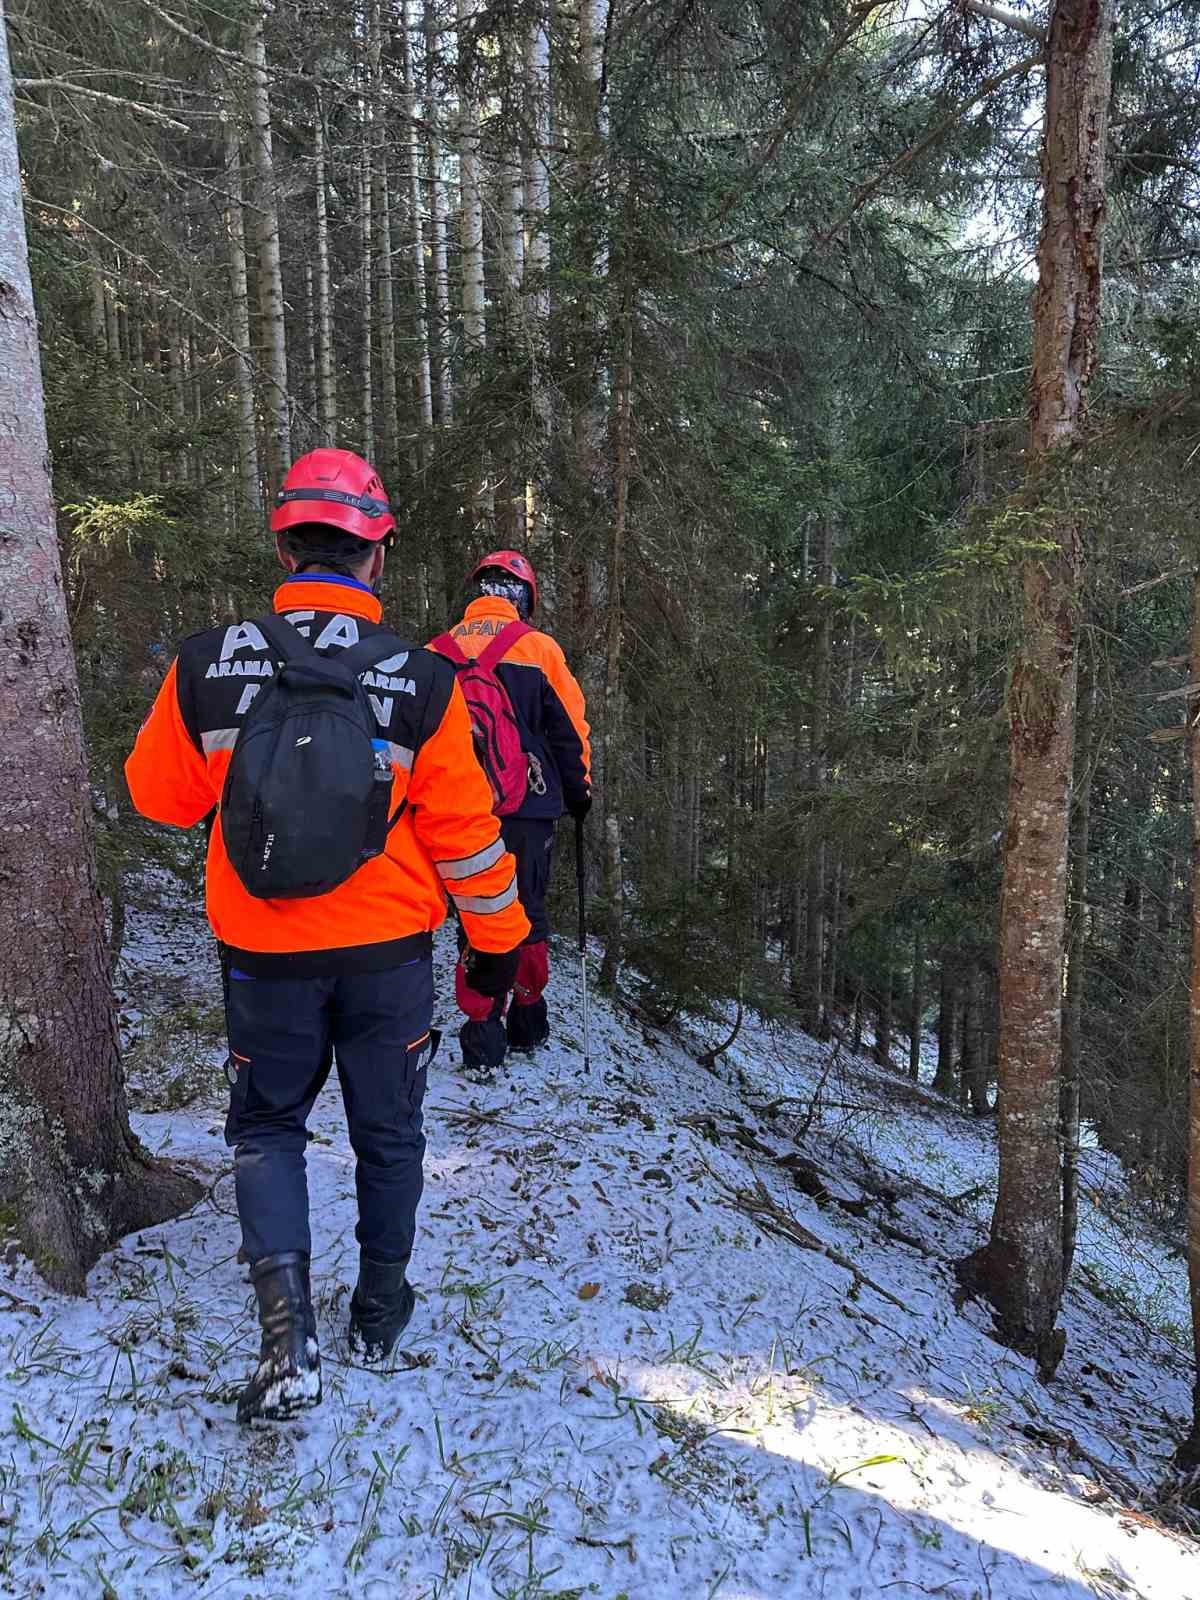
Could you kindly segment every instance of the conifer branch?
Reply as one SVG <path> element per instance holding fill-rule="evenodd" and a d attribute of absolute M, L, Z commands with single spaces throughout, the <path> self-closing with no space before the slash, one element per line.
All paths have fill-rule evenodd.
<path fill-rule="evenodd" d="M 1002 26 L 1022 34 L 1042 44 L 1046 42 L 1046 31 L 1033 21 L 1021 15 L 988 3 L 984 0 L 959 0 L 962 11 L 997 23 Z"/>
<path fill-rule="evenodd" d="M 184 134 L 191 132 L 190 127 L 165 113 L 139 102 L 81 85 L 65 78 L 41 78 L 37 79 L 14 79 L 14 89 L 24 92 L 32 90 L 53 90 L 77 95 L 125 110 Z M 44 110 L 50 109 L 37 100 L 29 102 Z"/>

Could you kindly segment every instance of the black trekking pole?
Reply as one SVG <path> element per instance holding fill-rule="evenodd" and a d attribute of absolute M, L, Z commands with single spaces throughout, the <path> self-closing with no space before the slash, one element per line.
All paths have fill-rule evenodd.
<path fill-rule="evenodd" d="M 587 936 L 584 837 L 584 818 L 575 818 L 576 828 L 576 862 L 579 926 L 579 947 L 582 987 L 584 1050 L 584 1071 L 590 1071 L 590 1022 L 588 984 L 586 964 L 586 944 Z"/>

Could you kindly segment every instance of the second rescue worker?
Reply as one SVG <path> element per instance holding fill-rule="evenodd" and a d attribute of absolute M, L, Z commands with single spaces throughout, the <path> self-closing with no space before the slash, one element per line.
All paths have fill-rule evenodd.
<path fill-rule="evenodd" d="M 463 1065 L 486 1075 L 501 1065 L 508 1049 L 532 1051 L 547 1041 L 550 1029 L 545 993 L 549 977 L 547 896 L 556 823 L 565 811 L 580 823 L 591 806 L 589 729 L 582 690 L 568 667 L 562 648 L 550 635 L 530 624 L 538 603 L 537 579 L 530 561 L 517 550 L 497 550 L 478 562 L 471 574 L 472 597 L 461 620 L 427 647 L 456 661 L 473 717 L 489 713 L 472 698 L 473 667 L 483 666 L 494 676 L 515 724 L 521 762 L 527 769 L 518 791 L 500 802 L 503 841 L 516 857 L 520 899 L 532 926 L 521 951 L 510 1003 L 480 989 L 469 966 L 460 963 L 455 983 L 459 1006 L 468 1019 L 460 1031 Z"/>
<path fill-rule="evenodd" d="M 449 663 L 388 633 L 375 592 L 395 526 L 380 479 L 365 460 L 345 450 L 318 449 L 292 466 L 270 520 L 286 576 L 274 595 L 273 614 L 207 630 L 184 640 L 125 768 L 134 804 L 148 818 L 187 829 L 217 810 L 206 859 L 206 908 L 225 960 L 231 1089 L 226 1141 L 234 1148 L 237 1207 L 262 1327 L 261 1361 L 239 1399 L 238 1420 L 285 1417 L 320 1400 L 320 1365 L 309 1275 L 311 1245 L 305 1163 L 306 1123 L 335 1055 L 356 1165 L 360 1269 L 350 1308 L 350 1346 L 368 1364 L 384 1367 L 414 1305 L 406 1277 L 423 1177 L 422 1102 L 432 1049 L 432 932 L 444 921 L 449 893 L 469 942 L 471 981 L 482 994 L 506 995 L 530 926 L 517 897 L 514 859 L 501 840 L 488 784 L 476 759 L 467 707 Z"/>

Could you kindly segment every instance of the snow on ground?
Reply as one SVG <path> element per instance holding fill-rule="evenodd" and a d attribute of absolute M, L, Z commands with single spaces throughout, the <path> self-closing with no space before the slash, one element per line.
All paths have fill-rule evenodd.
<path fill-rule="evenodd" d="M 959 1199 L 992 1177 L 991 1133 L 861 1061 L 836 1060 L 804 1035 L 749 1023 L 715 1074 L 696 1064 L 701 1036 L 671 1040 L 603 1003 L 593 1004 L 593 1066 L 583 1073 L 577 968 L 564 958 L 551 988 L 559 1017 L 554 1046 L 483 1089 L 461 1078 L 449 1040 L 430 1075 L 426 1201 L 413 1277 L 421 1299 L 407 1337 L 414 1368 L 386 1380 L 340 1364 L 338 1344 L 356 1264 L 352 1167 L 335 1086 L 317 1104 L 309 1163 L 326 1399 L 321 1409 L 285 1426 L 247 1432 L 233 1423 L 233 1397 L 258 1348 L 222 1136 L 216 969 L 201 922 L 164 904 L 134 914 L 123 982 L 137 1128 L 151 1147 L 197 1164 L 211 1183 L 207 1199 L 185 1218 L 126 1240 L 93 1271 L 87 1301 L 49 1297 L 23 1262 L 3 1270 L 0 1318 L 0 1593 L 62 1597 L 347 1597 L 398 1600 L 780 1600 L 935 1595 L 951 1600 L 1200 1600 L 1198 1549 L 1137 1508 L 1159 1482 L 1189 1404 L 1190 1373 L 1178 1347 L 1081 1286 L 1067 1304 L 1068 1357 L 1048 1390 L 1024 1360 L 994 1344 L 980 1306 L 955 1307 L 949 1262 L 979 1241 L 987 1194 Z M 1149 1235 L 1137 1235 L 1141 1277 L 1120 1280 L 1132 1300 L 1153 1272 L 1178 1297 L 1182 1270 Z M 439 952 L 443 1021 L 451 1026 L 448 943 Z M 825 1188 L 794 1161 L 798 1148 L 825 1173 Z"/>

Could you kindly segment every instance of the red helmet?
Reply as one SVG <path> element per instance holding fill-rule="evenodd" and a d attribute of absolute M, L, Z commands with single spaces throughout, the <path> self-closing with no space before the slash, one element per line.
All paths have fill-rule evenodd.
<path fill-rule="evenodd" d="M 298 524 L 315 523 L 333 527 L 370 542 L 391 541 L 395 525 L 385 490 L 375 469 L 359 455 L 343 449 L 320 448 L 303 455 L 291 467 L 276 498 L 270 521 L 271 530 L 277 535 Z"/>
<path fill-rule="evenodd" d="M 537 607 L 538 591 L 535 572 L 529 560 L 522 553 L 512 550 L 499 550 L 491 553 L 478 562 L 471 575 L 473 581 L 486 569 L 500 569 L 530 585 L 533 606 Z"/>

